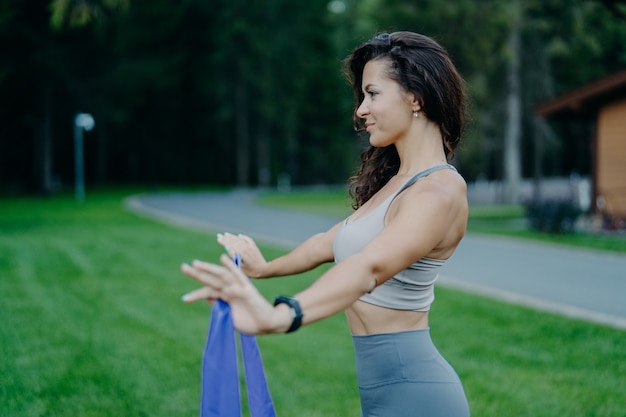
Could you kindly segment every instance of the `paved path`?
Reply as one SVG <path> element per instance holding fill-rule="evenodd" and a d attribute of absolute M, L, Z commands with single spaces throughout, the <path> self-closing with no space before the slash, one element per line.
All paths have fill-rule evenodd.
<path fill-rule="evenodd" d="M 616 327 L 626 330 L 626 255 L 570 248 L 509 238 L 467 234 L 453 256 L 445 265 L 440 278 L 441 284 L 519 304 Z M 137 195 L 126 200 L 126 205 L 130 210 L 179 226 L 215 232 L 245 233 L 260 241 L 291 248 L 315 233 L 326 230 L 342 219 L 255 205 L 253 191 L 242 190 L 226 193 L 161 193 Z"/>

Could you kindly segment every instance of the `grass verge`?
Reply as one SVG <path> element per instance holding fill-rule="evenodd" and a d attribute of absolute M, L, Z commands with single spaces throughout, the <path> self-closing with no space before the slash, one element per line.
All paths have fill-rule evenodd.
<path fill-rule="evenodd" d="M 524 208 L 520 205 L 499 205 L 495 206 L 475 205 L 470 205 L 468 232 L 507 236 L 577 247 L 626 253 L 626 234 L 612 233 L 585 233 L 581 232 L 558 234 L 543 233 L 532 230 L 528 227 L 524 217 Z M 338 189 L 327 191 L 308 191 L 284 193 L 269 192 L 261 195 L 258 200 L 260 204 L 287 208 L 334 216 L 339 219 L 348 216 L 351 211 L 345 190 Z"/>
<path fill-rule="evenodd" d="M 0 416 L 197 416 L 199 400 L 199 371 L 209 312 L 208 304 L 184 305 L 179 297 L 196 285 L 177 271 L 181 262 L 197 258 L 216 260 L 221 250 L 212 235 L 169 227 L 123 211 L 120 192 L 92 193 L 83 205 L 75 204 L 72 198 L 0 200 L 0 315 L 3 321 L 0 331 Z M 625 408 L 626 376 L 626 332 L 509 305 L 439 287 L 431 321 L 433 339 L 461 375 L 475 416 L 577 416 L 622 417 Z M 359 411 L 351 342 L 344 318 L 340 315 L 292 334 L 259 338 L 270 386 L 279 416 L 357 416 Z M 315 271 L 304 276 L 256 282 L 268 299 L 279 293 L 294 293 L 311 282 L 322 271 Z M 276 249 L 264 247 L 268 258 L 280 254 Z"/>

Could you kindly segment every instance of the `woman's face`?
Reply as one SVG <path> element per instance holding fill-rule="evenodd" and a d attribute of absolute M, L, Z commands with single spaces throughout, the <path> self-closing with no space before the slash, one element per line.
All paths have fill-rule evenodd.
<path fill-rule="evenodd" d="M 395 143 L 406 136 L 411 125 L 413 109 L 411 105 L 412 94 L 407 93 L 397 82 L 389 78 L 386 74 L 389 63 L 385 60 L 368 61 L 364 68 L 362 80 L 362 89 L 365 97 L 356 112 L 357 116 L 363 120 L 366 129 L 370 136 L 369 140 L 371 145 L 377 147 L 384 147 Z"/>

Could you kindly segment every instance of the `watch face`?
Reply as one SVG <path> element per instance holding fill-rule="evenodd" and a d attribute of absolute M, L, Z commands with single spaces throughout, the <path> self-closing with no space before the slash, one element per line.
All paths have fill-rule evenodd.
<path fill-rule="evenodd" d="M 291 325 L 287 331 L 287 333 L 293 332 L 298 329 L 301 325 L 303 316 L 298 300 L 292 297 L 278 296 L 275 300 L 274 305 L 283 304 L 287 304 L 290 308 L 291 315 L 293 320 Z"/>

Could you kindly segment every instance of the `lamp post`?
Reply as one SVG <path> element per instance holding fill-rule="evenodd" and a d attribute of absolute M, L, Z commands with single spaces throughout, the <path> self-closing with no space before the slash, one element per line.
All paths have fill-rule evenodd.
<path fill-rule="evenodd" d="M 75 193 L 77 202 L 83 202 L 85 199 L 83 150 L 83 130 L 88 131 L 92 130 L 95 125 L 94 117 L 87 113 L 79 113 L 75 116 L 74 123 L 74 133 L 75 155 Z"/>

